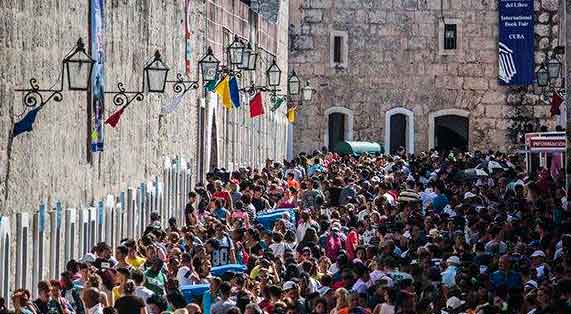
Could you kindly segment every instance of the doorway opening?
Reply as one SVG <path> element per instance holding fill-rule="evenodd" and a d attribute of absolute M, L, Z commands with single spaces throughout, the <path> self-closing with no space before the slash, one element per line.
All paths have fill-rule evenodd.
<path fill-rule="evenodd" d="M 336 145 L 340 142 L 345 141 L 345 122 L 346 116 L 342 113 L 335 112 L 328 115 L 328 127 L 329 143 L 328 147 L 329 151 L 333 151 Z"/>
<path fill-rule="evenodd" d="M 463 151 L 468 150 L 469 138 L 469 121 L 467 117 L 456 115 L 443 115 L 434 118 L 434 147 L 438 150 L 444 150 L 457 149 Z"/>

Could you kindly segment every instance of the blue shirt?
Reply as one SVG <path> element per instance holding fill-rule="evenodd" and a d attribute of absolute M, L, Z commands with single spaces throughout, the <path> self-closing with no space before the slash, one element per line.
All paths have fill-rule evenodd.
<path fill-rule="evenodd" d="M 226 212 L 225 208 L 215 208 L 214 211 L 215 216 L 220 220 L 225 220 L 226 218 L 227 210 Z"/>
<path fill-rule="evenodd" d="M 443 284 L 447 287 L 450 288 L 456 285 L 455 278 L 457 271 L 457 267 L 455 266 L 448 266 L 448 267 L 442 274 L 441 272 L 442 280 Z"/>
<path fill-rule="evenodd" d="M 520 274 L 516 272 L 511 272 L 511 271 L 506 273 L 505 271 L 498 270 L 493 272 L 490 279 L 494 288 L 497 288 L 502 285 L 506 285 L 508 289 L 516 287 L 522 287 L 522 280 Z"/>
<path fill-rule="evenodd" d="M 432 208 L 436 211 L 442 211 L 446 205 L 448 205 L 449 202 L 447 197 L 443 194 L 440 194 L 433 198 L 432 203 Z"/>

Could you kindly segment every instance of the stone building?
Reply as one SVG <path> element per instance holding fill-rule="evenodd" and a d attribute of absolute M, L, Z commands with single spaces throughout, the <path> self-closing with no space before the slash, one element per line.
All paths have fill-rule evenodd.
<path fill-rule="evenodd" d="M 294 127 L 294 148 L 296 152 L 311 150 L 323 146 L 332 147 L 335 142 L 342 140 L 360 140 L 384 143 L 385 151 L 393 151 L 401 145 L 409 152 L 416 152 L 436 147 L 459 147 L 471 149 L 504 149 L 511 143 L 507 136 L 515 109 L 523 109 L 529 113 L 531 124 L 553 127 L 559 122 L 550 113 L 549 100 L 536 85 L 512 88 L 498 85 L 498 0 L 341 0 L 337 1 L 317 0 L 292 0 L 290 4 L 290 66 L 304 79 L 308 79 L 318 91 L 313 103 L 300 106 L 298 118 Z M 564 36 L 560 32 L 561 0 L 535 0 L 535 57 L 536 69 L 552 54 L 555 47 L 564 45 Z"/>
<path fill-rule="evenodd" d="M 166 158 L 181 157 L 188 163 L 193 175 L 193 183 L 199 181 L 210 168 L 223 167 L 230 170 L 243 164 L 262 165 L 267 158 L 279 160 L 285 158 L 287 135 L 286 107 L 251 120 L 247 105 L 229 112 L 221 107 L 215 95 L 199 89 L 186 95 L 175 113 L 160 115 L 161 106 L 173 97 L 172 84 L 167 86 L 164 94 L 146 94 L 143 101 L 132 103 L 125 111 L 117 128 L 104 127 L 104 152 L 91 153 L 90 138 L 93 112 L 88 104 L 86 92 L 70 92 L 64 89 L 62 102 L 51 101 L 38 114 L 32 131 L 15 137 L 11 132 L 15 123 L 26 113 L 22 101 L 23 94 L 13 89 L 28 87 L 29 78 L 36 77 L 42 89 L 58 82 L 62 58 L 81 36 L 86 43 L 90 37 L 89 1 L 21 0 L 0 1 L 0 115 L 0 215 L 36 209 L 40 201 L 54 202 L 59 199 L 67 206 L 89 206 L 96 199 L 148 180 L 161 173 Z M 144 63 L 158 50 L 170 68 L 169 79 L 174 81 L 176 72 L 185 73 L 185 24 L 189 2 L 188 20 L 191 30 L 190 45 L 191 51 L 189 79 L 198 79 L 197 63 L 210 45 L 218 59 L 224 60 L 223 46 L 228 45 L 235 34 L 253 43 L 260 53 L 256 73 L 246 75 L 243 85 L 255 77 L 259 86 L 265 84 L 265 70 L 274 57 L 283 72 L 282 85 L 284 91 L 288 64 L 288 4 L 282 0 L 270 1 L 261 6 L 258 1 L 243 0 L 169 1 L 141 0 L 137 1 L 104 0 L 105 91 L 117 91 L 117 82 L 124 82 L 126 90 L 140 89 Z M 112 95 L 107 95 L 105 99 L 104 119 L 117 109 L 112 103 Z"/>

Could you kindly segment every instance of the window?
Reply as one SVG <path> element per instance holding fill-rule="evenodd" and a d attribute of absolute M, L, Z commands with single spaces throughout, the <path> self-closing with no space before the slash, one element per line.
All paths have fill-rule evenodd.
<path fill-rule="evenodd" d="M 330 66 L 336 68 L 346 68 L 348 64 L 348 47 L 347 32 L 341 31 L 332 31 L 330 39 Z"/>
<path fill-rule="evenodd" d="M 438 39 L 439 53 L 441 55 L 457 55 L 462 53 L 462 22 L 460 19 L 452 18 L 444 18 L 439 20 L 439 29 L 438 27 L 439 35 Z"/>
<path fill-rule="evenodd" d="M 342 59 L 341 55 L 342 49 L 342 42 L 343 38 L 340 36 L 334 36 L 334 48 L 333 59 L 334 63 L 342 63 Z"/>
<path fill-rule="evenodd" d="M 444 49 L 447 50 L 453 50 L 457 48 L 457 25 L 455 24 L 445 24 L 444 27 Z"/>

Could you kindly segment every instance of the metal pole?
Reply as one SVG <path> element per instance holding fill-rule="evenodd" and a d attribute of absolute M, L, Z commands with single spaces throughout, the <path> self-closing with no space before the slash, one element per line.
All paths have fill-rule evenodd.
<path fill-rule="evenodd" d="M 569 199 L 569 193 L 571 190 L 571 128 L 571 110 L 570 106 L 571 102 L 571 98 L 570 93 L 566 89 L 568 83 L 571 79 L 571 57 L 566 48 L 565 51 L 565 62 L 563 62 L 563 72 L 565 76 L 565 86 L 562 86 L 566 92 L 566 128 L 565 126 L 566 134 L 566 152 L 565 160 L 566 180 L 567 202 L 566 206 L 568 211 L 571 211 L 571 203 Z M 571 42 L 567 37 L 571 32 L 571 19 L 567 18 L 567 13 L 571 11 L 571 0 L 563 0 L 563 14 L 560 15 L 562 19 L 560 22 L 566 25 L 562 28 L 564 31 L 563 39 L 564 45 Z"/>

